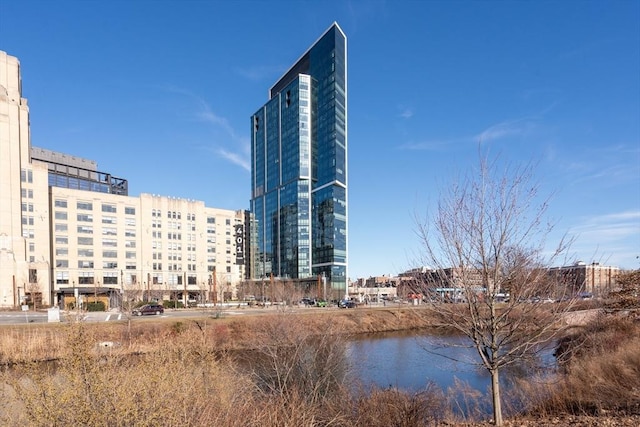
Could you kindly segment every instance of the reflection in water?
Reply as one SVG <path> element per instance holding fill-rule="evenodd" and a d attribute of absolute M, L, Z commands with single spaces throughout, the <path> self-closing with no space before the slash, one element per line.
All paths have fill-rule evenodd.
<path fill-rule="evenodd" d="M 470 348 L 468 339 L 454 336 L 429 336 L 424 333 L 410 332 L 402 333 L 372 334 L 356 338 L 348 343 L 347 351 L 352 367 L 352 373 L 354 380 L 366 386 L 375 385 L 381 387 L 395 387 L 410 391 L 418 391 L 423 389 L 430 383 L 434 383 L 444 390 L 455 385 L 456 379 L 483 393 L 489 390 L 491 381 L 489 373 L 479 365 L 479 356 L 474 348 Z M 537 363 L 516 365 L 502 370 L 501 383 L 508 388 L 507 379 L 511 377 L 522 377 L 532 375 L 534 365 L 550 367 L 554 365 L 553 350 L 549 349 L 542 352 Z"/>
<path fill-rule="evenodd" d="M 348 350 L 354 377 L 364 385 L 376 385 L 382 387 L 395 387 L 412 391 L 417 391 L 426 387 L 431 381 L 444 389 L 453 386 L 456 378 L 465 382 L 474 389 L 485 391 L 490 384 L 490 378 L 487 372 L 473 364 L 478 359 L 475 350 L 462 345 L 461 339 L 456 337 L 439 337 L 432 339 L 428 336 L 411 333 L 391 333 L 370 335 L 357 338 L 349 343 Z"/>

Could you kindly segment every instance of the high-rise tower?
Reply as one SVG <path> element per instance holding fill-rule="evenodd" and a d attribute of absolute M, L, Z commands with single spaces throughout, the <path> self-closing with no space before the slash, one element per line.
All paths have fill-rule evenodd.
<path fill-rule="evenodd" d="M 253 277 L 257 278 L 271 276 L 294 279 L 321 277 L 329 284 L 334 295 L 343 296 L 346 289 L 347 273 L 347 62 L 346 36 L 335 22 L 270 89 L 268 102 L 251 117 L 252 153 L 252 186 L 251 209 L 255 224 Z"/>

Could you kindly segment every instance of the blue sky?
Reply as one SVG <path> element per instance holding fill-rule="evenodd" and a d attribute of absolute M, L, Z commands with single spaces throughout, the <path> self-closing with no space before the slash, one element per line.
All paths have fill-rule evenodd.
<path fill-rule="evenodd" d="M 640 2 L 632 1 L 66 1 L 0 0 L 0 49 L 21 60 L 24 96 L 30 101 L 32 145 L 96 160 L 100 170 L 128 179 L 131 196 L 146 193 L 202 200 L 209 206 L 230 209 L 248 209 L 250 194 L 250 115 L 266 102 L 268 89 L 296 59 L 336 20 L 348 38 L 349 214 L 349 274 L 351 278 L 398 273 L 413 266 L 420 247 L 414 218 L 432 208 L 442 187 L 476 164 L 479 139 L 488 151 L 512 163 L 535 161 L 542 194 L 554 194 L 547 214 L 556 224 L 553 239 L 565 232 L 577 238 L 571 250 L 576 260 L 601 262 L 625 268 L 640 268 Z"/>

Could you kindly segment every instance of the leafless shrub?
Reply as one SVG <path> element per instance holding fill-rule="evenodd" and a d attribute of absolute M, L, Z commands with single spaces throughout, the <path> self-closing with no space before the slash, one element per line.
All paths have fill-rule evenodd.
<path fill-rule="evenodd" d="M 356 399 L 353 404 L 354 411 L 351 425 L 378 427 L 388 426 L 407 427 L 433 426 L 443 421 L 446 413 L 444 394 L 437 386 L 430 384 L 424 390 L 413 393 L 402 391 L 395 388 L 381 389 L 374 389 Z"/>
<path fill-rule="evenodd" d="M 340 389 L 344 382 L 348 370 L 344 337 L 335 330 L 330 318 L 327 318 L 325 329 L 321 334 L 306 327 L 289 315 L 283 313 L 264 319 L 255 331 L 256 337 L 254 348 L 251 352 L 247 352 L 243 362 L 249 366 L 258 387 L 265 393 L 286 396 L 299 394 L 310 402 L 317 403 L 330 396 L 332 392 Z"/>
<path fill-rule="evenodd" d="M 241 407 L 252 389 L 248 379 L 227 369 L 221 369 L 223 365 L 201 341 L 188 333 L 174 337 L 173 343 L 158 343 L 156 351 L 138 356 L 126 355 L 116 348 L 97 349 L 95 345 L 97 340 L 82 324 L 74 324 L 69 328 L 65 343 L 68 351 L 58 363 L 42 364 L 19 367 L 5 380 L 15 392 L 13 401 L 23 409 L 19 414 L 13 413 L 3 420 L 4 425 L 54 426 L 60 425 L 111 426 L 179 425 L 186 426 L 212 425 L 233 407 Z"/>

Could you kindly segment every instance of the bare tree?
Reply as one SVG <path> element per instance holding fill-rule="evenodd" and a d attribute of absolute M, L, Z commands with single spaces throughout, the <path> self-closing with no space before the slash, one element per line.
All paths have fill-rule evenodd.
<path fill-rule="evenodd" d="M 131 323 L 134 309 L 140 300 L 144 298 L 145 291 L 140 282 L 135 282 L 129 285 L 123 285 L 121 296 L 121 313 L 127 321 L 127 336 L 130 342 L 131 338 Z"/>
<path fill-rule="evenodd" d="M 25 292 L 33 304 L 33 310 L 37 312 L 39 304 L 41 305 L 42 301 L 42 289 L 40 284 L 38 279 L 38 281 L 28 283 Z"/>
<path fill-rule="evenodd" d="M 422 262 L 434 269 L 420 280 L 418 291 L 427 297 L 428 304 L 443 326 L 453 328 L 467 337 L 479 356 L 479 364 L 490 373 L 494 422 L 498 426 L 503 424 L 499 376 L 501 369 L 536 355 L 544 344 L 558 333 L 560 316 L 569 309 L 570 303 L 542 304 L 547 301 L 557 300 L 563 292 L 547 272 L 547 267 L 566 254 L 569 242 L 564 238 L 548 253 L 545 241 L 554 226 L 543 220 L 548 204 L 548 199 L 539 199 L 538 185 L 532 182 L 534 166 L 500 168 L 497 161 L 490 162 L 481 151 L 478 169 L 470 173 L 441 194 L 435 213 L 431 218 L 417 220 L 417 231 L 423 247 Z"/>

